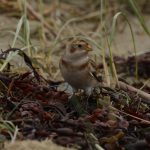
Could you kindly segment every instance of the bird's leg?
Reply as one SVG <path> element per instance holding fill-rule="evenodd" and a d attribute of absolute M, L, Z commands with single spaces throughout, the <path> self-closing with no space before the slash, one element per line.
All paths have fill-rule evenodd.
<path fill-rule="evenodd" d="M 81 97 L 79 92 L 78 94 L 77 91 L 79 90 L 73 89 L 73 94 L 71 98 L 70 99 L 70 104 L 73 109 L 77 112 L 79 116 L 85 114 L 86 114 L 86 112 L 82 105 L 80 101 Z"/>
<path fill-rule="evenodd" d="M 74 88 L 73 89 L 73 95 L 76 95 L 78 90 Z"/>
<path fill-rule="evenodd" d="M 94 89 L 90 87 L 85 90 L 85 94 L 87 95 L 86 104 L 86 111 L 88 109 L 89 101 L 90 96 L 92 95 L 93 90 Z"/>

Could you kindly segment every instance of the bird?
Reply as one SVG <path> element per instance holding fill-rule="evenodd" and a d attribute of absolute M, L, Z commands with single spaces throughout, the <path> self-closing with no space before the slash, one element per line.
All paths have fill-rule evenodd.
<path fill-rule="evenodd" d="M 60 59 L 59 65 L 62 76 L 67 83 L 72 87 L 74 92 L 77 92 L 78 89 L 82 89 L 85 91 L 86 95 L 90 96 L 92 93 L 94 88 L 98 86 L 99 84 L 99 82 L 97 78 L 95 72 L 96 74 L 95 68 L 92 66 L 95 66 L 95 64 L 91 59 L 89 53 L 89 52 L 93 50 L 91 45 L 86 41 L 82 39 L 73 39 L 68 45 Z"/>

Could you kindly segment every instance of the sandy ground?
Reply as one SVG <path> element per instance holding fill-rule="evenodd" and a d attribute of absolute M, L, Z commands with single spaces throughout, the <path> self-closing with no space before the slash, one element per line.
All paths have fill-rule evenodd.
<path fill-rule="evenodd" d="M 117 54 L 124 56 L 126 55 L 126 56 L 131 54 L 134 53 L 133 48 L 133 44 L 131 36 L 131 33 L 129 28 L 128 25 L 126 25 L 125 30 L 122 32 L 117 33 L 115 37 L 115 45 L 113 47 L 113 51 L 116 55 Z M 134 34 L 136 47 L 137 52 L 139 52 L 150 51 L 150 39 L 148 35 L 145 32 L 136 18 L 132 17 L 130 18 L 130 22 L 132 26 Z M 150 16 L 145 16 L 146 23 L 147 27 L 150 27 Z"/>
<path fill-rule="evenodd" d="M 112 47 L 113 53 L 119 55 L 128 55 L 133 53 L 133 44 L 130 30 L 127 24 L 126 24 L 124 29 L 123 32 L 117 32 L 115 35 L 115 41 Z M 15 31 L 18 20 L 13 18 L 8 17 L 1 15 L 0 16 L 0 49 L 6 50 L 12 43 L 13 37 L 12 30 L 13 32 Z M 133 29 L 135 40 L 136 48 L 138 52 L 142 52 L 150 50 L 150 39 L 146 33 L 143 30 L 140 24 L 136 18 L 134 17 L 130 17 L 129 19 Z M 30 23 L 31 29 L 31 34 L 36 32 L 36 31 L 40 25 L 35 21 L 31 21 Z M 40 47 L 38 39 L 33 36 L 32 39 L 33 44 Z M 148 28 L 150 25 L 150 14 L 149 16 L 145 16 L 145 18 L 147 26 Z M 17 43 L 16 46 L 20 47 L 20 44 Z"/>
<path fill-rule="evenodd" d="M 17 141 L 14 143 L 5 143 L 5 147 L 4 145 L 5 148 L 2 150 L 58 150 L 56 149 L 63 150 L 73 150 L 73 148 L 67 148 L 60 146 L 59 146 L 55 144 L 51 142 L 53 141 L 47 140 L 46 140 L 42 142 L 35 141 L 29 140 L 25 141 Z"/>
<path fill-rule="evenodd" d="M 124 31 L 122 32 L 118 32 L 115 36 L 115 43 L 112 48 L 114 54 L 125 56 L 129 56 L 128 55 L 133 53 L 133 45 L 130 31 L 127 25 L 126 24 Z M 9 31 L 15 31 L 15 30 L 18 20 L 13 18 L 7 17 L 6 16 L 0 15 L 0 49 L 5 50 L 12 44 L 13 36 L 11 32 Z M 57 146 L 50 141 L 36 142 L 38 141 L 26 141 L 24 142 L 16 142 L 13 144 L 5 144 L 5 150 L 32 150 L 40 150 L 60 149 L 65 150 L 67 149 L 59 146 Z M 135 37 L 137 51 L 139 52 L 150 51 L 150 39 L 143 30 L 139 24 L 139 23 L 136 18 L 132 17 L 131 16 L 130 21 L 132 25 Z M 34 22 L 31 22 L 30 24 L 32 29 L 31 32 L 32 33 L 36 31 L 38 27 L 38 24 Z M 146 23 L 149 28 L 150 25 L 150 16 L 145 16 Z M 37 39 L 33 37 L 33 42 L 36 46 L 39 43 L 38 39 Z M 20 44 L 17 44 L 16 47 L 20 47 Z"/>

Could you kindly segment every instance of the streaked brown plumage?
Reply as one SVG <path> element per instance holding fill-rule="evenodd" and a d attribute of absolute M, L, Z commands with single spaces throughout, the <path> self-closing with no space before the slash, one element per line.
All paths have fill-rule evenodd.
<path fill-rule="evenodd" d="M 87 95 L 91 95 L 91 93 L 94 87 L 96 87 L 99 83 L 94 77 L 92 73 L 94 70 L 92 67 L 91 62 L 89 56 L 89 51 L 93 50 L 92 49 L 91 45 L 85 41 L 83 40 L 73 40 L 65 51 L 60 60 L 60 69 L 63 77 L 65 81 L 69 83 L 73 88 L 75 90 L 80 89 L 84 89 Z"/>

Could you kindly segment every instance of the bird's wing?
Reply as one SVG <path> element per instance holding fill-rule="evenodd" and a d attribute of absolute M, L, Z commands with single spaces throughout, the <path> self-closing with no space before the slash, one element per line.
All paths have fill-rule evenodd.
<path fill-rule="evenodd" d="M 90 66 L 93 71 L 96 70 L 97 70 L 98 67 L 96 63 L 91 59 L 89 61 Z"/>
<path fill-rule="evenodd" d="M 89 72 L 91 76 L 95 78 L 98 82 L 102 82 L 102 76 L 97 74 L 99 73 L 97 72 L 98 68 L 98 67 L 94 61 L 90 59 L 89 62 L 89 69 L 90 71 Z"/>

